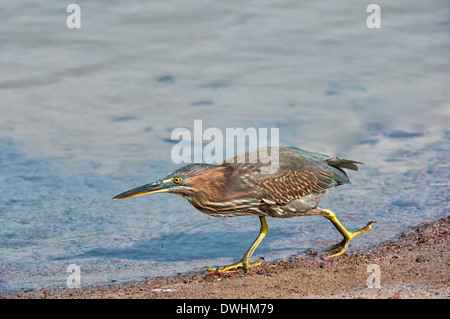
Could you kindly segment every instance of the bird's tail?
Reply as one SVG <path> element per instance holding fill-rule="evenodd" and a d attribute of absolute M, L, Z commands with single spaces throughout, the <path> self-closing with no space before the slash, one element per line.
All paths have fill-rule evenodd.
<path fill-rule="evenodd" d="M 358 170 L 358 166 L 356 165 L 362 165 L 367 166 L 367 165 L 361 162 L 333 157 L 326 160 L 326 161 L 333 169 L 334 180 L 336 181 L 338 185 L 346 184 L 347 183 L 351 183 L 346 173 L 343 169 L 344 168 L 357 171 Z"/>
<path fill-rule="evenodd" d="M 358 171 L 358 166 L 356 165 L 361 165 L 368 166 L 364 163 L 352 160 L 342 159 L 337 157 L 333 157 L 326 160 L 328 164 L 334 167 L 339 168 L 344 168 L 352 170 Z"/>

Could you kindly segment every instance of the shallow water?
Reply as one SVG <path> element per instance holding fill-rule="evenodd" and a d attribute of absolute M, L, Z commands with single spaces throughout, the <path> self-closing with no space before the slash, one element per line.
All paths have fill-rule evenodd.
<path fill-rule="evenodd" d="M 359 228 L 372 219 L 378 221 L 373 230 L 351 241 L 350 250 L 357 251 L 395 236 L 412 225 L 449 214 L 449 171 L 450 75 L 449 8 L 445 1 L 426 3 L 415 1 L 378 2 L 382 10 L 382 28 L 375 30 L 366 28 L 366 7 L 357 1 L 308 3 L 276 0 L 257 4 L 246 1 L 232 2 L 192 1 L 187 4 L 175 1 L 153 4 L 136 1 L 81 2 L 81 30 L 66 28 L 66 9 L 58 0 L 41 3 L 1 1 L 0 20 L 0 106 L 2 115 L 0 119 L 0 291 L 66 285 L 68 264 L 80 264 L 82 285 L 130 280 L 172 274 L 208 265 L 226 264 L 239 259 L 257 235 L 259 224 L 257 217 L 219 219 L 200 214 L 183 199 L 170 194 L 159 194 L 120 201 L 110 201 L 111 197 L 130 188 L 158 179 L 179 166 L 171 161 L 171 132 L 178 127 L 193 129 L 194 120 L 201 119 L 205 127 L 280 128 L 280 144 L 362 161 L 370 165 L 349 175 L 353 184 L 335 189 L 323 198 L 321 206 L 332 209 L 349 229 Z M 310 249 L 323 249 L 340 240 L 336 231 L 326 219 L 318 216 L 284 220 L 269 219 L 269 233 L 254 255 L 263 255 L 267 260 L 286 257 Z"/>

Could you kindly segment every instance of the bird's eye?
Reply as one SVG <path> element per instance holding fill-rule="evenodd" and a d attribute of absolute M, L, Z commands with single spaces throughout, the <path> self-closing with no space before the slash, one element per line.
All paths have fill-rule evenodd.
<path fill-rule="evenodd" d="M 175 184 L 177 184 L 181 183 L 181 178 L 179 177 L 174 177 L 173 181 L 174 181 Z"/>

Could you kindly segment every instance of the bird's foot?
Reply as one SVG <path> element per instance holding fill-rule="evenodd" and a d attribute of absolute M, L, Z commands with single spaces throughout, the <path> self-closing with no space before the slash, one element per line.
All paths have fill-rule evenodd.
<path fill-rule="evenodd" d="M 334 245 L 328 250 L 327 251 L 328 253 L 334 253 L 334 254 L 331 254 L 326 257 L 336 257 L 342 255 L 348 248 L 348 247 L 350 240 L 346 239 L 344 239 L 339 243 Z"/>
<path fill-rule="evenodd" d="M 213 268 L 207 268 L 208 271 L 212 272 L 225 273 L 231 270 L 242 268 L 247 274 L 249 271 L 249 269 L 254 267 L 259 266 L 262 264 L 263 257 L 259 257 L 257 261 L 251 263 L 247 260 L 242 260 L 237 263 L 230 265 L 221 267 Z"/>
<path fill-rule="evenodd" d="M 351 240 L 352 239 L 356 236 L 366 232 L 372 228 L 372 223 L 377 223 L 374 221 L 370 221 L 366 226 L 354 232 L 350 232 L 346 231 L 344 235 L 344 239 L 339 243 L 335 245 L 328 251 L 330 253 L 337 252 L 331 255 L 328 255 L 328 257 L 336 257 L 342 255 L 347 249 Z"/>

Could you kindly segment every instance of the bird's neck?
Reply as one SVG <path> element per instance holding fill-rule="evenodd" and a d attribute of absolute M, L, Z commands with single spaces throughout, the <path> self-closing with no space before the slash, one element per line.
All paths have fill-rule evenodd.
<path fill-rule="evenodd" d="M 223 166 L 206 166 L 202 168 L 202 172 L 191 178 L 191 182 L 196 188 L 181 195 L 189 200 L 191 204 L 198 208 L 197 206 L 207 203 L 214 203 L 223 201 L 229 181 L 228 168 Z"/>

